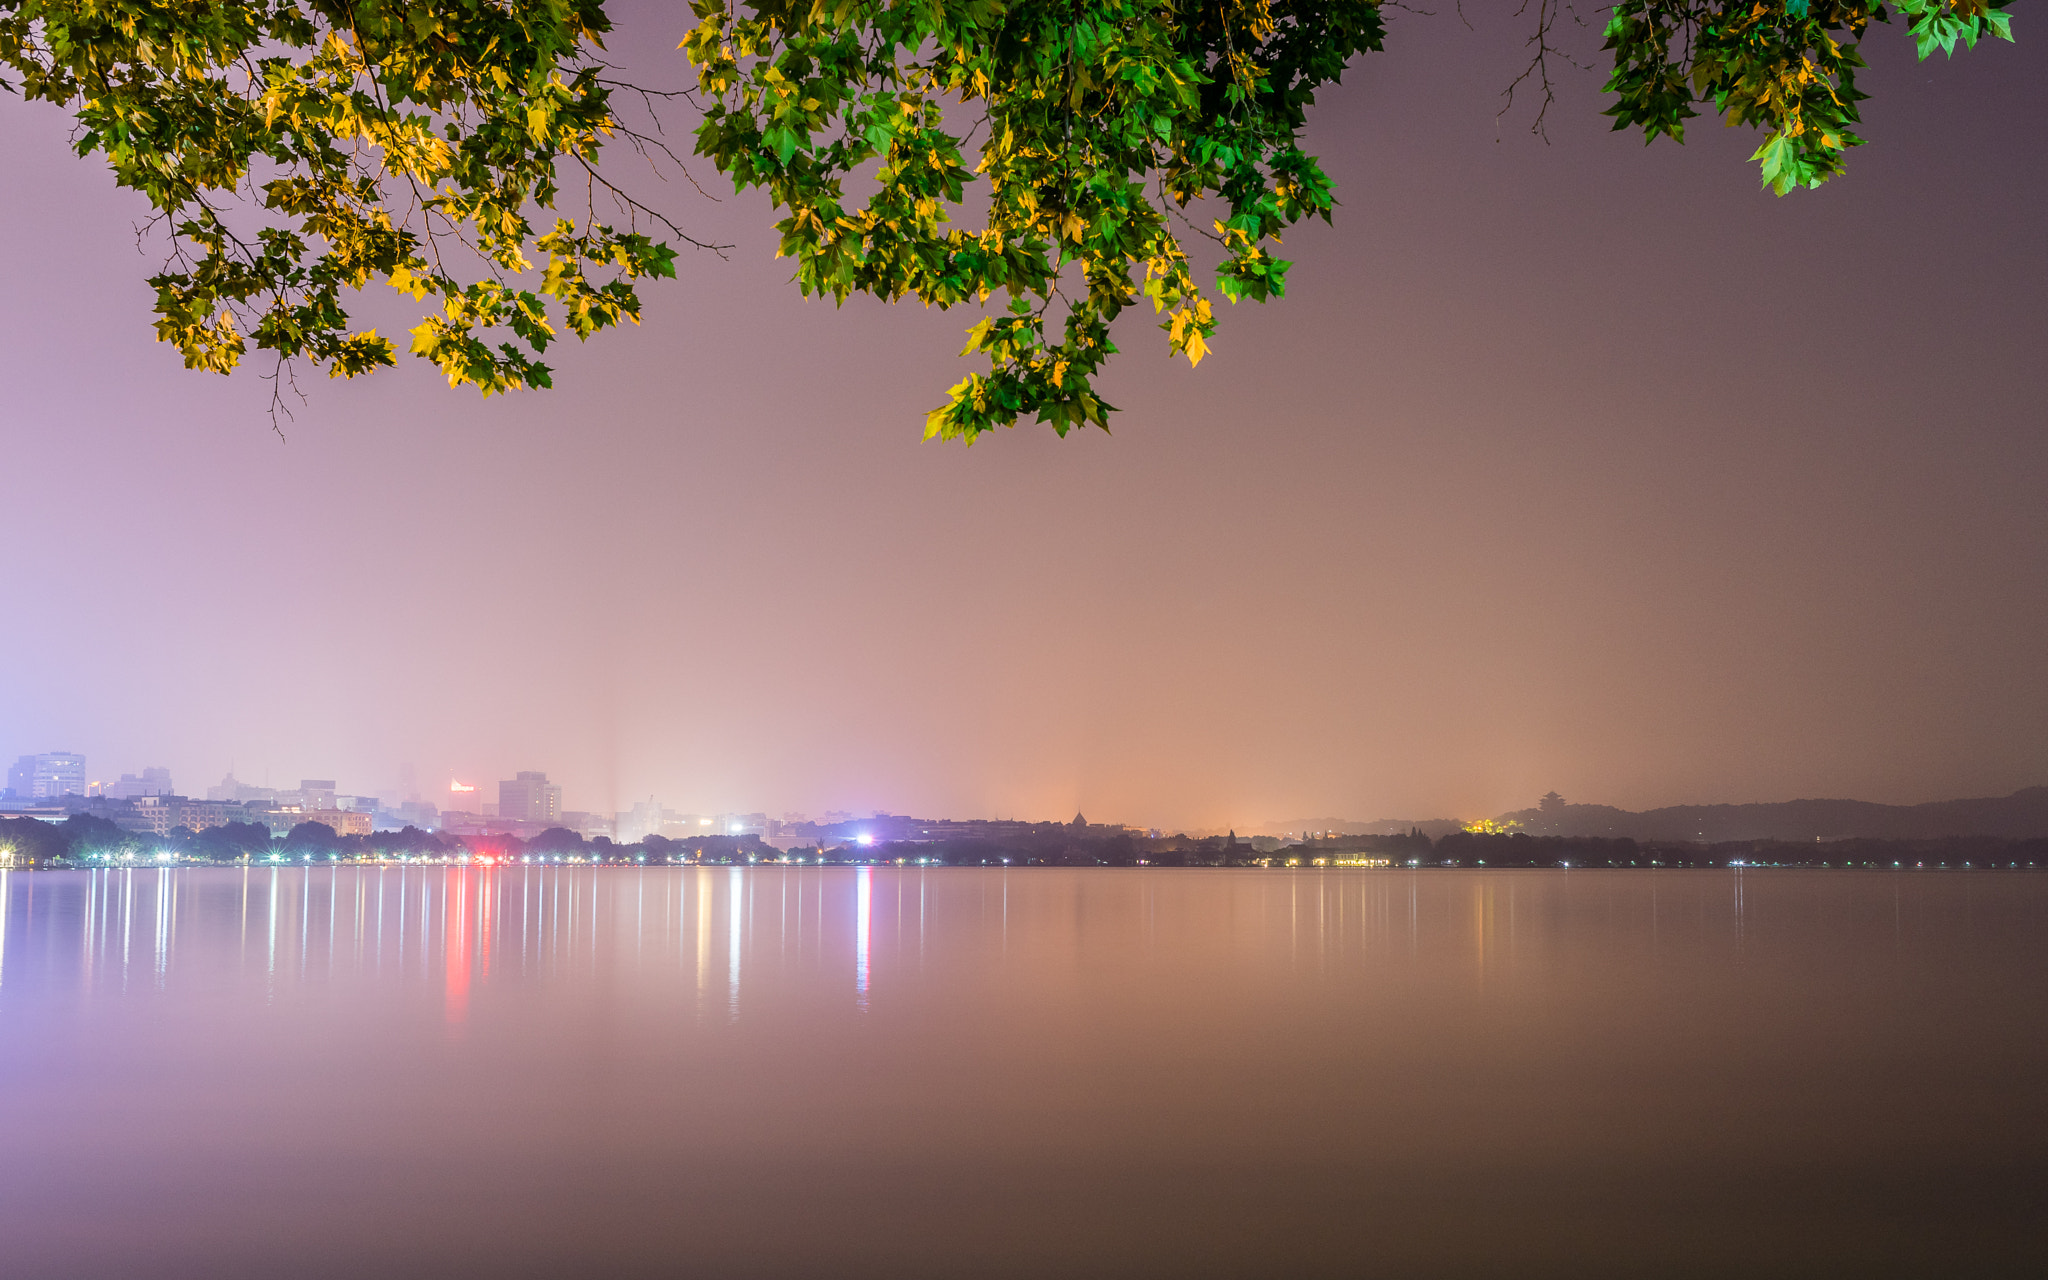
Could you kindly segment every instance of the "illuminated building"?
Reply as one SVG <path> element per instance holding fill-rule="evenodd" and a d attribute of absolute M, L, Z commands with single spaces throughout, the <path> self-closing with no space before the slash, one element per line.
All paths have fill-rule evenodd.
<path fill-rule="evenodd" d="M 299 822 L 315 822 L 325 824 L 338 835 L 369 835 L 373 828 L 373 816 L 370 812 L 355 810 L 323 809 L 306 809 L 298 817 Z"/>
<path fill-rule="evenodd" d="M 9 770 L 8 788 L 19 800 L 54 799 L 67 795 L 87 795 L 84 757 L 78 753 L 52 752 L 21 756 Z"/>
<path fill-rule="evenodd" d="M 299 805 L 282 805 L 265 809 L 250 809 L 242 820 L 262 823 L 276 836 L 288 835 L 292 828 L 304 822 L 316 822 L 327 826 L 338 835 L 368 835 L 374 828 L 374 820 L 371 812 L 328 808 L 311 808 Z"/>
<path fill-rule="evenodd" d="M 730 813 L 717 815 L 710 825 L 710 833 L 737 836 L 752 836 L 764 838 L 769 834 L 769 821 L 765 813 Z"/>

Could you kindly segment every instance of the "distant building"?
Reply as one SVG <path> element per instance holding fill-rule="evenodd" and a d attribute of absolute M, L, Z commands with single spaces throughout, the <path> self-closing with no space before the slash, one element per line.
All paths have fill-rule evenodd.
<path fill-rule="evenodd" d="M 439 830 L 443 834 L 459 836 L 514 836 L 524 840 L 529 840 L 552 828 L 564 826 L 560 821 L 533 821 L 495 816 L 445 812 L 440 815 Z"/>
<path fill-rule="evenodd" d="M 500 782 L 496 817 L 523 822 L 559 823 L 562 813 L 561 786 L 549 783 L 544 772 L 522 771 L 512 780 Z"/>
<path fill-rule="evenodd" d="M 660 834 L 669 839 L 691 839 L 714 833 L 715 818 L 689 813 L 678 814 L 664 809 L 664 820 Z"/>
<path fill-rule="evenodd" d="M 566 811 L 561 814 L 557 825 L 576 832 L 588 840 L 601 836 L 609 838 L 614 835 L 615 827 L 613 819 L 598 813 L 578 811 Z"/>
<path fill-rule="evenodd" d="M 323 822 L 340 835 L 369 835 L 374 828 L 373 815 L 370 811 L 327 809 L 323 810 L 307 810 L 300 815 L 300 821 Z"/>
<path fill-rule="evenodd" d="M 238 822 L 261 821 L 262 814 L 253 814 L 241 804 L 209 800 L 199 800 L 173 795 L 145 795 L 127 800 L 121 807 L 108 809 L 103 814 L 125 830 L 139 834 L 165 836 L 178 827 L 197 832 Z"/>
<path fill-rule="evenodd" d="M 297 815 L 297 823 L 312 822 L 325 824 L 338 835 L 369 835 L 373 829 L 373 815 L 366 811 L 330 809 L 306 809 Z"/>
<path fill-rule="evenodd" d="M 124 830 L 139 834 L 167 836 L 173 827 L 170 806 L 164 803 L 162 797 L 148 796 L 132 799 L 126 809 L 112 813 L 110 818 Z"/>
<path fill-rule="evenodd" d="M 175 791 L 169 770 L 163 767 L 146 767 L 140 775 L 125 772 L 119 780 L 106 786 L 103 794 L 110 798 L 123 799 L 133 799 L 144 796 L 169 796 Z"/>
<path fill-rule="evenodd" d="M 1549 815 L 1561 813 L 1567 803 L 1563 797 L 1553 790 L 1540 797 L 1539 804 L 1539 811 L 1544 814 Z"/>
<path fill-rule="evenodd" d="M 278 793 L 272 788 L 248 785 L 240 782 L 231 773 L 225 776 L 221 784 L 209 788 L 205 797 L 209 800 L 241 803 L 273 801 Z"/>
<path fill-rule="evenodd" d="M 710 834 L 738 836 L 752 836 L 764 838 L 769 834 L 769 821 L 765 813 L 729 813 L 717 815 L 711 823 Z"/>
<path fill-rule="evenodd" d="M 647 801 L 636 803 L 629 811 L 616 815 L 615 838 L 622 843 L 637 843 L 650 835 L 663 835 L 666 823 L 672 815 L 651 797 Z"/>
<path fill-rule="evenodd" d="M 305 779 L 300 782 L 298 790 L 298 799 L 301 806 L 307 809 L 336 809 L 336 782 L 331 779 Z"/>
<path fill-rule="evenodd" d="M 366 812 L 325 808 L 312 808 L 296 805 L 283 805 L 262 809 L 249 809 L 247 817 L 241 820 L 263 823 L 275 836 L 288 835 L 292 828 L 304 822 L 316 822 L 326 825 L 338 835 L 368 835 L 374 830 L 373 814 Z"/>
<path fill-rule="evenodd" d="M 8 788 L 17 799 L 28 800 L 56 799 L 68 795 L 85 796 L 87 792 L 84 757 L 78 753 L 52 752 L 21 756 L 8 772 Z"/>

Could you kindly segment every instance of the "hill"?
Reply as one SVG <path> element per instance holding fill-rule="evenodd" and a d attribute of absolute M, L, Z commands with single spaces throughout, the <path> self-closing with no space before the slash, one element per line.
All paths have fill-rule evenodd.
<path fill-rule="evenodd" d="M 2026 788 L 2004 797 L 1952 800 L 1905 806 L 1850 800 L 1806 799 L 1775 803 L 1673 806 L 1638 812 L 1601 805 L 1559 803 L 1501 815 L 1532 835 L 1623 837 L 1670 841 L 1821 840 L 1849 838 L 1912 839 L 1989 836 L 2018 839 L 2048 836 L 2048 786 Z"/>

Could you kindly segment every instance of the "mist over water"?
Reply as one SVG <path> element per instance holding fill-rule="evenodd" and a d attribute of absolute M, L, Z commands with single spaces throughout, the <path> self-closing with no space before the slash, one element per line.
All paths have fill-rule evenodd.
<path fill-rule="evenodd" d="M 2048 880 L 2024 874 L 670 868 L 258 868 L 0 873 L 0 1227 L 10 1275 L 761 1275 L 1731 1274 L 2020 1272 L 2048 1225 L 2033 1189 L 2047 1182 Z"/>

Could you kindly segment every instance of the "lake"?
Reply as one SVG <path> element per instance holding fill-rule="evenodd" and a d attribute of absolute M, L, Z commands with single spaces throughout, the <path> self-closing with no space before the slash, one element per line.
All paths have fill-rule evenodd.
<path fill-rule="evenodd" d="M 1449 1276 L 2038 1274 L 2048 1217 L 2048 875 L 1982 872 L 356 867 L 0 872 L 0 1271 L 15 1277 L 640 1276 Z"/>

